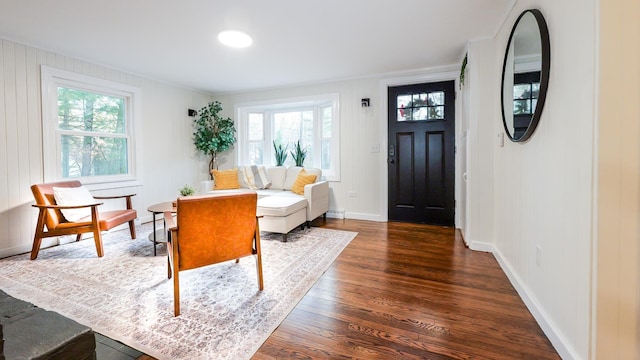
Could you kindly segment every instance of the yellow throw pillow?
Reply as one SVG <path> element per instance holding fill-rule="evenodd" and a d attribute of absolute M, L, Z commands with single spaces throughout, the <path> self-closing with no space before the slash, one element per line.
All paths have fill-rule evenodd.
<path fill-rule="evenodd" d="M 315 183 L 317 177 L 316 175 L 308 174 L 303 168 L 299 173 L 292 187 L 291 191 L 297 194 L 302 195 L 304 194 L 304 186 L 310 184 Z"/>
<path fill-rule="evenodd" d="M 237 169 L 233 169 L 220 171 L 215 169 L 211 170 L 214 180 L 214 190 L 235 189 L 240 188 L 238 180 L 238 173 Z"/>

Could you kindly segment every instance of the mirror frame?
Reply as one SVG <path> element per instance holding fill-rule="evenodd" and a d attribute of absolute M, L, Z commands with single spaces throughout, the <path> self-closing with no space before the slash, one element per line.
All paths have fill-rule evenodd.
<path fill-rule="evenodd" d="M 529 139 L 538 125 L 545 102 L 549 80 L 550 62 L 550 45 L 548 28 L 542 12 L 536 9 L 527 9 L 520 14 L 512 28 L 507 45 L 503 64 L 501 84 L 501 107 L 503 124 L 506 134 L 512 142 L 524 142 Z M 519 138 L 515 139 L 507 127 L 506 121 L 505 110 L 504 87 L 505 83 L 505 72 L 507 65 L 509 52 L 515 32 L 520 21 L 527 13 L 532 14 L 537 22 L 541 43 L 541 65 L 540 88 L 537 103 L 529 124 L 526 131 Z M 511 112 L 513 112 L 513 102 L 511 101 L 508 105 Z"/>

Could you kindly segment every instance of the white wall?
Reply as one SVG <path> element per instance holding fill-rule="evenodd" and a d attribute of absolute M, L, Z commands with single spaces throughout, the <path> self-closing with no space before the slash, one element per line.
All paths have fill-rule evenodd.
<path fill-rule="evenodd" d="M 483 39 L 469 43 L 466 81 L 462 90 L 467 101 L 465 105 L 464 117 L 461 122 L 466 131 L 467 140 L 466 157 L 466 196 L 465 227 L 464 237 L 468 246 L 475 250 L 491 250 L 494 237 L 493 204 L 494 200 L 493 149 L 495 142 L 495 133 L 493 121 L 495 110 L 494 92 L 499 90 L 499 82 L 500 76 L 496 65 L 499 61 L 495 53 L 496 46 L 494 39 Z"/>
<path fill-rule="evenodd" d="M 0 257 L 30 251 L 38 212 L 30 206 L 33 202 L 30 185 L 43 182 L 42 130 L 40 84 L 40 64 L 139 87 L 142 91 L 142 125 L 135 138 L 142 143 L 142 153 L 138 154 L 141 167 L 137 185 L 124 188 L 101 187 L 95 193 L 106 194 L 137 193 L 133 204 L 143 221 L 151 218 L 145 208 L 154 203 L 173 200 L 178 194 L 178 189 L 186 183 L 196 185 L 207 177 L 206 164 L 195 152 L 191 140 L 191 119 L 187 115 L 187 108 L 198 109 L 210 100 L 210 96 L 64 56 L 10 41 L 0 39 Z"/>
<path fill-rule="evenodd" d="M 549 28 L 551 45 L 551 63 L 549 89 L 545 106 L 538 128 L 526 143 L 514 143 L 506 139 L 504 147 L 499 147 L 496 137 L 503 129 L 500 106 L 500 85 L 494 83 L 487 89 L 482 82 L 482 93 L 478 92 L 475 101 L 493 103 L 493 113 L 482 111 L 478 122 L 491 130 L 491 134 L 478 133 L 481 139 L 476 150 L 481 154 L 491 150 L 493 162 L 483 166 L 479 161 L 480 173 L 493 178 L 491 182 L 479 183 L 476 196 L 480 212 L 493 212 L 493 240 L 494 254 L 543 329 L 563 358 L 587 359 L 590 355 L 591 263 L 593 234 L 592 227 L 592 211 L 594 203 L 594 163 L 596 55 L 596 5 L 594 0 L 570 0 L 561 2 L 549 0 L 518 1 L 496 36 L 493 55 L 486 52 L 490 46 L 484 44 L 475 54 L 492 62 L 497 69 L 492 77 L 500 79 L 503 58 L 510 31 L 518 15 L 525 9 L 538 8 L 544 14 Z M 481 199 L 484 192 L 492 193 L 491 199 Z M 539 265 L 535 260 L 539 251 Z"/>

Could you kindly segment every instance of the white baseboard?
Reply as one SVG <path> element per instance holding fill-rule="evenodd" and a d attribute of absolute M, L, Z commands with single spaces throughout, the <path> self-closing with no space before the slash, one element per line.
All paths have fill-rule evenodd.
<path fill-rule="evenodd" d="M 493 245 L 494 244 L 483 242 L 476 241 L 472 241 L 467 244 L 470 249 L 476 251 L 485 252 L 489 252 L 493 253 L 495 249 Z"/>
<path fill-rule="evenodd" d="M 506 275 L 529 310 L 562 359 L 567 360 L 582 360 L 575 350 L 569 343 L 557 326 L 550 318 L 536 298 L 518 275 L 514 272 L 498 249 L 492 246 L 493 250 L 492 252 L 503 271 Z"/>
<path fill-rule="evenodd" d="M 346 212 L 345 214 L 345 218 L 347 219 L 362 220 L 380 222 L 385 222 L 387 221 L 386 216 L 384 219 L 381 215 L 377 214 L 359 213 L 350 212 Z"/>

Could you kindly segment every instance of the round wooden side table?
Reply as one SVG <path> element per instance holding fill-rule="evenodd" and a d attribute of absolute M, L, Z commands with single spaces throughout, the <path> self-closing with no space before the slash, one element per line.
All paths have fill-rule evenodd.
<path fill-rule="evenodd" d="M 164 226 L 164 230 L 156 229 L 156 214 L 162 214 L 168 212 L 176 213 L 176 207 L 174 207 L 172 202 L 165 202 L 159 203 L 149 206 L 147 210 L 152 213 L 153 221 L 153 232 L 148 236 L 149 240 L 153 241 L 154 245 L 154 256 L 156 256 L 156 248 L 158 243 L 166 242 L 166 224 L 163 219 Z"/>

